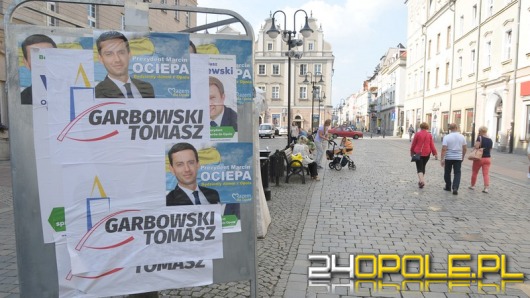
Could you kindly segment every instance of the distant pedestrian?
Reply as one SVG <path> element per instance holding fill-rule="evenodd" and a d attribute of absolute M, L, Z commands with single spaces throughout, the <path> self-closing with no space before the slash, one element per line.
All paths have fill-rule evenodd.
<path fill-rule="evenodd" d="M 527 145 L 527 156 L 530 162 L 530 145 Z M 530 166 L 529 164 L 528 175 L 529 180 L 530 178 Z"/>
<path fill-rule="evenodd" d="M 445 184 L 444 191 L 452 191 L 453 195 L 457 195 L 461 177 L 461 165 L 467 150 L 466 142 L 464 136 L 457 131 L 458 127 L 454 122 L 448 125 L 450 133 L 444 137 L 442 143 L 441 162 L 441 166 L 444 167 L 444 178 Z M 451 172 L 454 171 L 454 177 L 451 183 Z"/>
<path fill-rule="evenodd" d="M 490 179 L 489 174 L 489 169 L 491 165 L 491 150 L 493 145 L 493 141 L 487 135 L 488 128 L 482 125 L 479 129 L 478 136 L 474 145 L 475 149 L 483 148 L 483 154 L 481 159 L 477 160 L 473 160 L 471 181 L 471 185 L 468 189 L 474 190 L 479 170 L 482 168 L 483 179 L 484 185 L 483 193 L 489 193 L 489 183 Z"/>
<path fill-rule="evenodd" d="M 290 126 L 291 134 L 291 138 L 290 143 L 295 143 L 295 145 L 297 141 L 299 136 L 299 131 L 300 133 L 299 127 L 295 124 L 297 123 L 293 121 L 291 127 Z"/>
<path fill-rule="evenodd" d="M 329 140 L 327 135 L 328 133 L 328 129 L 331 123 L 331 119 L 326 119 L 328 120 L 325 120 L 324 124 L 319 127 L 316 134 L 315 140 L 316 150 L 317 152 L 316 156 L 316 160 L 315 160 L 317 164 L 319 169 L 322 169 L 321 163 L 324 152 L 324 143 L 325 143 Z"/>
<path fill-rule="evenodd" d="M 429 124 L 425 122 L 420 124 L 420 130 L 415 136 L 410 148 L 410 155 L 412 156 L 416 153 L 420 153 L 420 160 L 416 161 L 416 166 L 418 178 L 419 179 L 418 184 L 419 188 L 423 188 L 425 185 L 425 176 L 426 164 L 428 163 L 431 153 L 438 160 L 438 154 L 435 146 L 433 140 L 432 136 L 429 132 Z"/>
<path fill-rule="evenodd" d="M 411 123 L 408 129 L 409 139 L 410 143 L 412 140 L 412 138 L 415 132 L 415 130 L 412 125 Z"/>
<path fill-rule="evenodd" d="M 379 125 L 377 128 L 377 134 L 380 134 L 381 132 L 381 128 Z"/>
<path fill-rule="evenodd" d="M 402 137 L 403 135 L 403 130 L 404 132 L 403 127 L 404 126 L 400 126 L 399 129 L 399 136 Z"/>

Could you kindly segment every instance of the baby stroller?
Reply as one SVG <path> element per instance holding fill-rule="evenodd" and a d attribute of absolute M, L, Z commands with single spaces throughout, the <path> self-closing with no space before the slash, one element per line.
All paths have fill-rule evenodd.
<path fill-rule="evenodd" d="M 326 150 L 326 158 L 331 161 L 329 164 L 330 169 L 334 169 L 338 171 L 339 171 L 344 167 L 347 165 L 349 170 L 355 170 L 356 166 L 354 162 L 346 153 L 346 149 L 342 148 L 337 152 L 339 153 L 335 153 L 336 147 L 338 146 L 336 142 L 330 139 L 329 143 L 333 145 L 333 149 L 329 150 Z"/>

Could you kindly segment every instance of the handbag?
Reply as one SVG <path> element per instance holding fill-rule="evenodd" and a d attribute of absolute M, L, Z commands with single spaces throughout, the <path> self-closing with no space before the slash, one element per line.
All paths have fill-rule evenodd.
<path fill-rule="evenodd" d="M 420 152 L 418 153 L 413 154 L 411 158 L 411 162 L 413 162 L 420 161 L 421 159 L 421 153 L 423 150 L 423 148 L 425 143 L 425 139 L 424 141 L 421 148 Z"/>
<path fill-rule="evenodd" d="M 468 156 L 468 160 L 480 160 L 482 158 L 483 154 L 483 152 L 484 148 L 473 148 L 473 149 Z M 481 137 L 480 139 L 480 144 L 481 142 Z"/>
<path fill-rule="evenodd" d="M 294 167 L 298 167 L 302 165 L 303 158 L 301 154 L 299 153 L 298 153 L 294 155 L 292 153 L 291 158 L 291 166 Z M 298 161 L 300 163 L 294 163 L 294 161 Z"/>

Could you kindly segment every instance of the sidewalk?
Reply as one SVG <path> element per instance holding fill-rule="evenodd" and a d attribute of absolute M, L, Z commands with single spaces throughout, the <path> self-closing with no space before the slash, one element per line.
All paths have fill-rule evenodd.
<path fill-rule="evenodd" d="M 303 185 L 294 177 L 289 184 L 271 185 L 272 200 L 268 202 L 272 220 L 267 236 L 257 242 L 259 297 L 266 297 L 411 297 L 530 297 L 529 277 L 530 273 L 530 198 L 530 181 L 526 177 L 528 162 L 526 156 L 493 152 L 490 195 L 468 190 L 471 161 L 464 161 L 461 188 L 457 197 L 443 191 L 443 171 L 438 162 L 432 159 L 427 166 L 426 187 L 422 190 L 418 189 L 414 164 L 410 163 L 408 140 L 388 137 L 355 140 L 353 158 L 357 166 L 355 171 L 344 169 L 337 171 L 327 168 L 318 174 L 323 178 L 318 182 L 310 181 Z M 347 286 L 332 288 L 331 284 L 339 282 L 348 285 L 348 278 L 334 279 L 326 286 L 309 286 L 307 277 L 309 253 L 336 253 L 343 267 L 349 254 L 415 253 L 432 254 L 434 270 L 447 271 L 447 253 L 505 253 L 509 259 L 508 272 L 523 272 L 526 277 L 525 284 L 508 284 L 504 293 L 486 295 L 478 293 L 476 285 L 456 287 L 451 292 L 445 284 L 434 284 L 429 291 L 421 291 L 414 285 L 398 291 L 378 291 L 362 286 L 357 293 Z M 7 162 L 0 162 L 0 297 L 19 297 L 12 209 L 10 202 L 11 190 L 4 181 Z M 202 287 L 161 291 L 161 297 L 249 297 L 249 282 L 235 282 Z M 479 176 L 477 190 L 483 181 Z"/>

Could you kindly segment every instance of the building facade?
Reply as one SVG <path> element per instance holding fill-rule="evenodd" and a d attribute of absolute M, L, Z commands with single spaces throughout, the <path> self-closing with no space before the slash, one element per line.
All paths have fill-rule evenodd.
<path fill-rule="evenodd" d="M 309 17 L 308 24 L 314 31 L 309 38 L 305 38 L 300 34 L 295 38 L 303 40 L 303 44 L 293 49 L 291 60 L 291 90 L 288 90 L 289 66 L 287 52 L 289 51 L 287 43 L 279 36 L 272 40 L 266 33 L 271 27 L 272 19 L 268 18 L 260 29 L 254 47 L 255 57 L 254 70 L 255 86 L 263 91 L 266 107 L 260 115 L 259 123 L 272 123 L 277 126 L 290 126 L 288 122 L 288 95 L 291 91 L 291 121 L 300 127 L 308 131 L 315 129 L 326 119 L 331 119 L 332 115 L 332 79 L 334 58 L 331 45 L 324 40 L 324 33 L 322 27 L 317 25 L 317 18 Z"/>
<path fill-rule="evenodd" d="M 406 121 L 416 125 L 423 120 L 431 125 L 434 135 L 442 135 L 447 133 L 447 123 L 457 123 L 470 144 L 475 137 L 480 126 L 486 126 L 497 150 L 518 153 L 525 153 L 530 137 L 530 42 L 527 37 L 530 30 L 530 0 L 471 0 L 467 1 L 451 0 L 410 0 L 406 2 L 409 12 L 407 45 L 410 50 L 407 61 L 407 99 L 405 103 Z"/>

